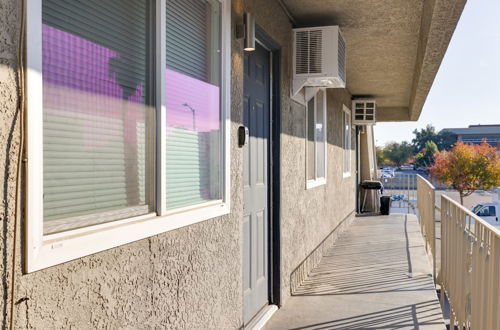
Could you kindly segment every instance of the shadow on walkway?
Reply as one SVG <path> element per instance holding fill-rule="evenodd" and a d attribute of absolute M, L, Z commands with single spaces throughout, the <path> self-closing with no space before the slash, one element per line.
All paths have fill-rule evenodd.
<path fill-rule="evenodd" d="M 388 216 L 358 217 L 353 224 L 326 253 L 320 263 L 268 323 L 266 329 L 445 329 L 439 304 L 432 279 L 432 271 L 426 255 L 417 219 L 414 215 L 395 214 Z"/>

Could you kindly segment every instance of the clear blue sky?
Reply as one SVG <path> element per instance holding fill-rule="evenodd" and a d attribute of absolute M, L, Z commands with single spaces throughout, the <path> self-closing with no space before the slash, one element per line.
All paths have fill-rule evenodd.
<path fill-rule="evenodd" d="M 500 124 L 500 0 L 469 0 L 463 12 L 448 49 L 427 99 L 418 122 L 377 123 L 375 127 L 375 135 L 376 145 L 381 146 L 390 141 L 411 141 L 413 129 L 424 127 L 428 124 L 432 124 L 439 130 L 446 127 L 466 127 L 471 124 Z"/>

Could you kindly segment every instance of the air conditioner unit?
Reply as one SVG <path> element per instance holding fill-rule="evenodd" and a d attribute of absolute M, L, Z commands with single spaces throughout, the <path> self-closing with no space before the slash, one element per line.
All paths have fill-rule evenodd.
<path fill-rule="evenodd" d="M 327 26 L 323 27 L 301 28 L 293 30 L 294 41 L 293 48 L 293 71 L 292 96 L 294 96 L 304 87 L 345 88 L 346 84 L 346 52 L 345 41 L 338 26 Z"/>
<path fill-rule="evenodd" d="M 353 124 L 358 125 L 368 125 L 376 123 L 376 100 L 368 100 L 364 99 L 362 100 L 353 100 L 352 105 L 352 116 Z"/>

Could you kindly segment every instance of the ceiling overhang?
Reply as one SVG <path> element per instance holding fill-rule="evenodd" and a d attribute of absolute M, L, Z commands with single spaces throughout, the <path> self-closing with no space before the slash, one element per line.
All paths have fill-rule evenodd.
<path fill-rule="evenodd" d="M 377 102 L 377 121 L 416 121 L 419 116 L 464 7 L 466 0 L 291 0 L 281 0 L 293 19 L 296 27 L 339 25 L 346 40 L 347 50 L 347 87 L 353 96 L 359 95 L 374 97 Z"/>

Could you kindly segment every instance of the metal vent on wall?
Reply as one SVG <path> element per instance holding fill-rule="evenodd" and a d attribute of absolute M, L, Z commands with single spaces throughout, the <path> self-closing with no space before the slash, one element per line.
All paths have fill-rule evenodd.
<path fill-rule="evenodd" d="M 296 74 L 301 74 L 322 73 L 322 30 L 310 30 L 308 31 L 301 31 L 296 33 Z"/>
<path fill-rule="evenodd" d="M 353 124 L 360 125 L 375 124 L 376 120 L 376 102 L 373 100 L 353 100 Z"/>
<path fill-rule="evenodd" d="M 345 42 L 341 34 L 339 32 L 338 43 L 338 67 L 339 75 L 341 79 L 346 80 L 346 75 L 345 71 L 346 63 L 345 65 L 346 59 L 346 55 Z"/>

